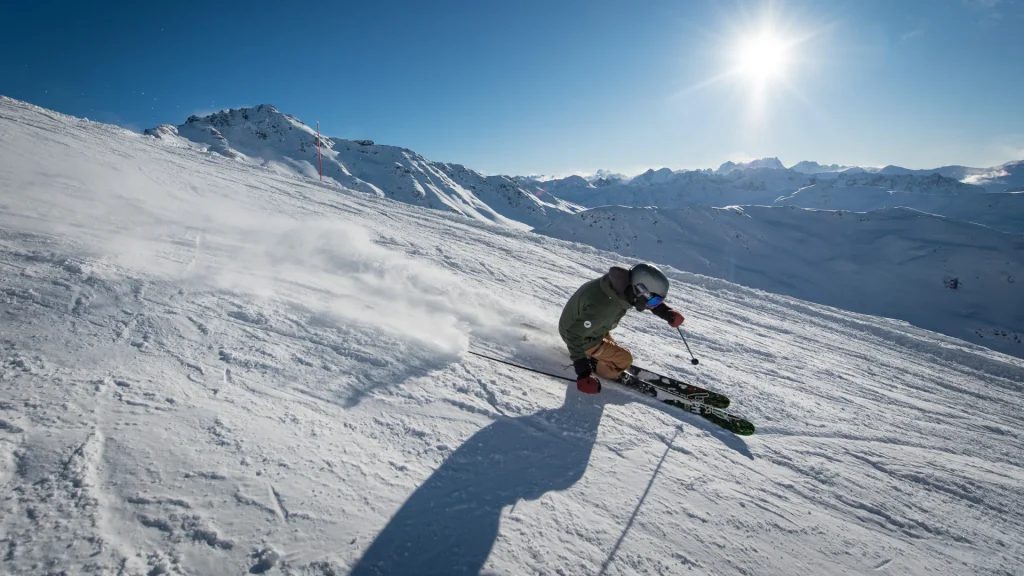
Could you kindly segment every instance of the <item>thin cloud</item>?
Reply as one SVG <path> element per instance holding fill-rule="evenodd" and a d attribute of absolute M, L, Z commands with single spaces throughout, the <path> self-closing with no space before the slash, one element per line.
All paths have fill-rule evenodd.
<path fill-rule="evenodd" d="M 979 16 L 977 24 L 981 26 L 991 26 L 996 25 L 1003 20 L 1007 13 L 1018 17 L 1024 19 L 1024 12 L 1021 0 L 962 0 L 964 4 L 975 11 Z"/>
<path fill-rule="evenodd" d="M 923 37 L 925 33 L 924 29 L 919 27 L 909 31 L 903 33 L 900 38 L 900 42 L 906 42 L 915 38 Z"/>
<path fill-rule="evenodd" d="M 918 18 L 908 18 L 908 29 L 900 35 L 900 42 L 903 43 L 918 38 L 923 37 L 929 24 L 929 20 L 926 18 L 920 17 Z"/>

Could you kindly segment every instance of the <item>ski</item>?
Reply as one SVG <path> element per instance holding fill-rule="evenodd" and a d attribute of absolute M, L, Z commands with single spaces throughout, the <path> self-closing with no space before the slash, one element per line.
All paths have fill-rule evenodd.
<path fill-rule="evenodd" d="M 644 381 L 658 386 L 666 391 L 693 401 L 698 401 L 708 406 L 724 409 L 729 407 L 730 399 L 725 395 L 692 385 L 683 381 L 668 377 L 634 365 L 627 369 L 629 373 Z"/>
<path fill-rule="evenodd" d="M 630 371 L 626 371 L 620 379 L 611 381 L 650 397 L 659 399 L 665 403 L 700 416 L 721 427 L 738 435 L 752 435 L 756 429 L 752 423 L 728 412 L 723 409 L 703 403 L 699 397 L 689 398 L 678 393 L 679 386 L 671 387 L 642 380 Z M 572 378 L 539 370 L 470 350 L 470 354 L 520 369 L 540 374 L 557 379 L 572 382 L 577 381 Z M 671 398 L 659 398 L 660 393 L 665 394 Z"/>
<path fill-rule="evenodd" d="M 642 380 L 630 372 L 626 372 L 617 382 L 625 387 L 635 390 L 647 396 L 658 399 L 667 404 L 698 415 L 715 424 L 738 435 L 746 436 L 754 434 L 755 430 L 754 424 L 746 420 L 717 407 L 706 404 L 697 399 L 693 399 L 683 396 L 672 390 L 655 383 Z M 670 398 L 659 398 L 662 393 Z"/>

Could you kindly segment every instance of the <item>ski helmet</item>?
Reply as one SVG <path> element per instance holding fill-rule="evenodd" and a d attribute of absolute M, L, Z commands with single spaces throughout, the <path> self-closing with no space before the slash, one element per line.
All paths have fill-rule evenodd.
<path fill-rule="evenodd" d="M 635 298 L 634 305 L 639 309 L 656 306 L 661 303 L 668 294 L 669 286 L 669 280 L 658 268 L 650 264 L 643 263 L 633 266 L 630 270 L 630 283 Z"/>

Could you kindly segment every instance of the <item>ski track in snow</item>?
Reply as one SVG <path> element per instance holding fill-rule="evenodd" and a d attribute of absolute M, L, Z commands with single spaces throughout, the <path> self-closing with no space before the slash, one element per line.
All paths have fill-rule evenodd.
<path fill-rule="evenodd" d="M 702 364 L 693 369 L 679 339 L 653 316 L 629 314 L 616 334 L 643 366 L 683 376 L 731 396 L 735 410 L 758 424 L 757 436 L 737 438 L 701 420 L 611 386 L 601 396 L 583 396 L 561 382 L 464 354 L 470 346 L 558 373 L 568 361 L 554 327 L 563 301 L 581 283 L 623 259 L 607 252 L 306 181 L 0 98 L 0 558 L 0 572 L 23 574 L 437 573 L 548 574 L 1019 574 L 1024 561 L 1024 473 L 1018 412 L 1024 384 L 1024 361 L 894 321 L 859 315 L 673 270 L 673 301 L 687 316 L 688 337 Z"/>

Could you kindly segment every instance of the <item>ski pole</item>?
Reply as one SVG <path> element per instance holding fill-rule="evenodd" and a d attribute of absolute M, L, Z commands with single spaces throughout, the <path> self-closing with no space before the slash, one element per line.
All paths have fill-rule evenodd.
<path fill-rule="evenodd" d="M 570 382 L 575 382 L 576 380 L 568 377 L 539 370 L 534 369 L 511 362 L 476 352 L 471 350 L 467 350 L 468 353 L 491 361 L 503 364 L 523 370 Z"/>
<path fill-rule="evenodd" d="M 699 360 L 695 358 L 682 332 L 681 328 L 677 327 L 677 330 L 685 345 L 687 350 L 691 357 L 691 364 L 695 365 L 699 365 Z"/>

